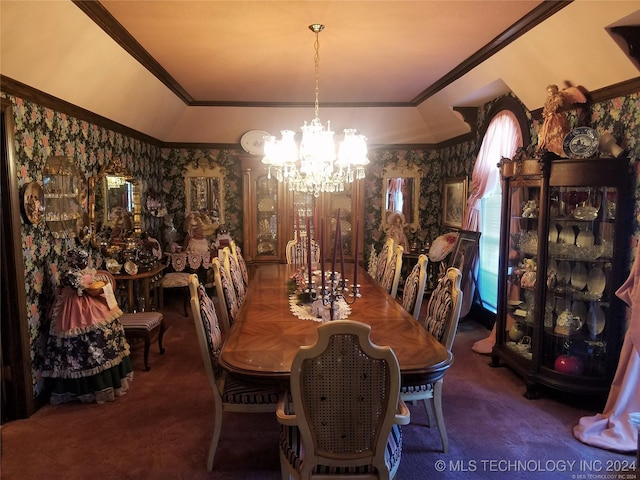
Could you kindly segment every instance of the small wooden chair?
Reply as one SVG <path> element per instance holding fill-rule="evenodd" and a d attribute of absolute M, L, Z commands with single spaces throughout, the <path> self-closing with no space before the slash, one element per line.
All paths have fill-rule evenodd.
<path fill-rule="evenodd" d="M 160 311 L 152 311 L 150 312 L 124 313 L 119 319 L 124 328 L 126 338 L 131 342 L 136 339 L 142 339 L 144 342 L 144 363 L 146 372 L 150 370 L 149 355 L 151 340 L 157 336 L 160 355 L 165 353 L 165 349 L 162 345 L 163 336 L 165 331 L 165 327 L 163 315 Z"/>
<path fill-rule="evenodd" d="M 158 311 L 149 311 L 151 312 L 124 313 L 118 320 L 123 326 L 126 337 L 130 344 L 136 339 L 142 339 L 144 342 L 144 363 L 146 372 L 150 370 L 149 355 L 151 340 L 157 336 L 160 354 L 164 354 L 165 350 L 162 343 L 165 327 L 163 314 Z M 112 274 L 105 270 L 98 270 L 94 276 L 95 279 L 109 282 L 115 292 L 115 280 Z"/>

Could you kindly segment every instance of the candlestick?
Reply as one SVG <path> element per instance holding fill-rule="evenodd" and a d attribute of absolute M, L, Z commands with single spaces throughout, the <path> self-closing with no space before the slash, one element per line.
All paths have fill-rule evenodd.
<path fill-rule="evenodd" d="M 325 281 L 325 264 L 324 266 L 325 261 L 324 238 L 324 219 L 320 219 L 320 255 L 321 269 L 322 285 L 322 289 L 321 294 L 324 295 L 326 286 Z"/>
<path fill-rule="evenodd" d="M 332 262 L 332 276 L 333 276 L 336 270 L 336 260 L 338 245 L 338 229 L 339 221 L 336 224 L 336 226 L 334 234 L 334 244 Z M 338 219 L 339 219 L 340 211 L 338 208 Z"/>
<path fill-rule="evenodd" d="M 356 221 L 355 239 L 353 244 L 354 256 L 354 296 L 357 292 L 358 282 L 357 284 L 358 276 L 358 253 L 359 231 L 359 221 Z"/>
<path fill-rule="evenodd" d="M 346 273 L 344 260 L 343 239 L 341 229 L 341 225 L 340 212 L 338 212 L 338 222 L 337 226 L 339 242 L 340 251 L 341 269 L 342 283 L 342 287 L 345 288 L 346 286 Z"/>
<path fill-rule="evenodd" d="M 310 227 L 310 223 L 309 216 L 306 217 L 307 239 L 307 259 L 308 277 L 309 289 L 312 290 L 312 278 L 311 255 L 311 242 Z"/>

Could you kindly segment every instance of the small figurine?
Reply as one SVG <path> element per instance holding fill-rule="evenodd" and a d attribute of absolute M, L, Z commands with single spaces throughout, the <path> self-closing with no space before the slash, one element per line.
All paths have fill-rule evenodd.
<path fill-rule="evenodd" d="M 530 200 L 528 201 L 527 201 L 523 209 L 522 217 L 526 218 L 536 218 L 538 215 L 538 208 L 537 204 L 535 200 Z"/>

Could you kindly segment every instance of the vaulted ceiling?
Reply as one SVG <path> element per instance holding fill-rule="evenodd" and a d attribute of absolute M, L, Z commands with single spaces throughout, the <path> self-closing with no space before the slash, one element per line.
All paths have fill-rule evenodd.
<path fill-rule="evenodd" d="M 453 108 L 479 105 L 511 90 L 531 111 L 543 106 L 546 85 L 570 83 L 592 91 L 638 77 L 639 72 L 618 39 L 607 30 L 613 25 L 640 25 L 638 2 L 579 0 L 564 3 L 534 0 L 382 1 L 158 1 L 103 0 L 99 2 L 2 0 L 0 74 L 164 142 L 215 143 L 237 144 L 245 131 L 256 129 L 276 134 L 282 129 L 295 129 L 314 117 L 314 35 L 307 26 L 319 22 L 326 26 L 319 36 L 318 95 L 321 121 L 331 120 L 332 129 L 355 128 L 374 144 L 436 144 L 466 133 L 470 128 Z"/>

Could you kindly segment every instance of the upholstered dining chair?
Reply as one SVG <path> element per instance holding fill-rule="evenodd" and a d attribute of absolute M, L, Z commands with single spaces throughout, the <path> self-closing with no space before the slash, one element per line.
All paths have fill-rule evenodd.
<path fill-rule="evenodd" d="M 224 247 L 222 251 L 222 262 L 227 273 L 233 284 L 239 309 L 242 306 L 246 292 L 246 288 L 237 259 L 232 253 L 230 247 Z"/>
<path fill-rule="evenodd" d="M 416 263 L 407 277 L 404 284 L 401 303 L 404 309 L 411 313 L 416 320 L 418 320 L 423 300 L 427 277 L 427 273 L 428 257 L 424 254 L 420 254 Z"/>
<path fill-rule="evenodd" d="M 395 245 L 392 254 L 383 274 L 380 284 L 393 298 L 396 298 L 397 294 L 402 266 L 403 254 L 404 248 L 400 245 Z"/>
<path fill-rule="evenodd" d="M 370 338 L 370 326 L 356 321 L 338 320 L 318 326 L 318 339 L 315 345 L 301 347 L 294 359 L 291 367 L 290 396 L 286 392 L 281 396 L 277 411 L 277 418 L 281 425 L 280 456 L 282 478 L 306 479 L 339 477 L 348 479 L 351 474 L 358 479 L 393 479 L 400 464 L 402 445 L 402 433 L 399 425 L 406 425 L 410 419 L 409 410 L 399 397 L 400 373 L 397 359 L 390 347 L 374 345 Z"/>
<path fill-rule="evenodd" d="M 218 359 L 223 343 L 223 338 L 214 304 L 208 295 L 203 285 L 199 284 L 197 275 L 192 274 L 189 281 L 190 301 L 197 336 L 206 374 L 212 391 L 214 404 L 214 429 L 207 460 L 207 470 L 212 472 L 214 460 L 222 429 L 223 412 L 228 411 L 233 412 L 256 413 L 272 412 L 276 409 L 280 394 L 277 388 L 273 388 L 263 385 L 253 385 L 225 373 L 218 365 Z"/>
<path fill-rule="evenodd" d="M 375 272 L 376 275 L 375 278 L 378 283 L 381 284 L 387 267 L 395 250 L 395 242 L 392 238 L 388 238 L 385 242 L 381 250 L 377 256 L 377 266 Z"/>
<path fill-rule="evenodd" d="M 447 350 L 451 352 L 457 329 L 462 303 L 463 295 L 460 287 L 462 274 L 457 268 L 449 267 L 444 276 L 440 278 L 436 287 L 430 296 L 426 311 L 425 324 L 428 331 L 435 336 L 438 340 Z M 435 421 L 440 434 L 444 453 L 448 453 L 448 438 L 442 410 L 442 399 L 443 377 L 433 383 L 414 383 L 405 379 L 401 387 L 401 398 L 405 401 L 412 401 L 423 400 L 429 421 L 429 426 L 433 426 L 435 409 Z"/>
<path fill-rule="evenodd" d="M 212 259 L 212 267 L 219 306 L 222 326 L 224 333 L 228 333 L 238 313 L 239 306 L 233 282 L 225 267 L 220 262 L 219 257 Z"/>
<path fill-rule="evenodd" d="M 245 288 L 248 287 L 249 281 L 249 275 L 247 266 L 244 258 L 239 247 L 234 240 L 230 240 L 230 247 L 232 254 L 238 262 L 242 276 L 244 282 Z"/>
<path fill-rule="evenodd" d="M 295 239 L 288 241 L 285 252 L 287 264 L 291 264 L 297 266 L 303 266 L 307 265 L 307 257 L 308 245 L 306 237 L 301 237 L 299 241 Z M 321 255 L 320 254 L 320 246 L 313 238 L 311 241 L 311 260 L 312 264 L 316 264 L 320 262 Z"/>
<path fill-rule="evenodd" d="M 144 343 L 144 348 L 143 359 L 146 372 L 150 370 L 149 355 L 151 342 L 154 337 L 157 337 L 158 343 L 159 353 L 164 355 L 165 349 L 162 343 L 165 330 L 164 316 L 162 312 L 156 311 L 146 311 L 148 312 L 124 313 L 118 319 L 122 325 L 127 339 L 131 345 L 134 339 L 141 339 Z M 113 292 L 117 289 L 115 279 L 111 273 L 105 270 L 97 270 L 93 278 L 98 281 L 102 281 L 111 285 Z"/>

